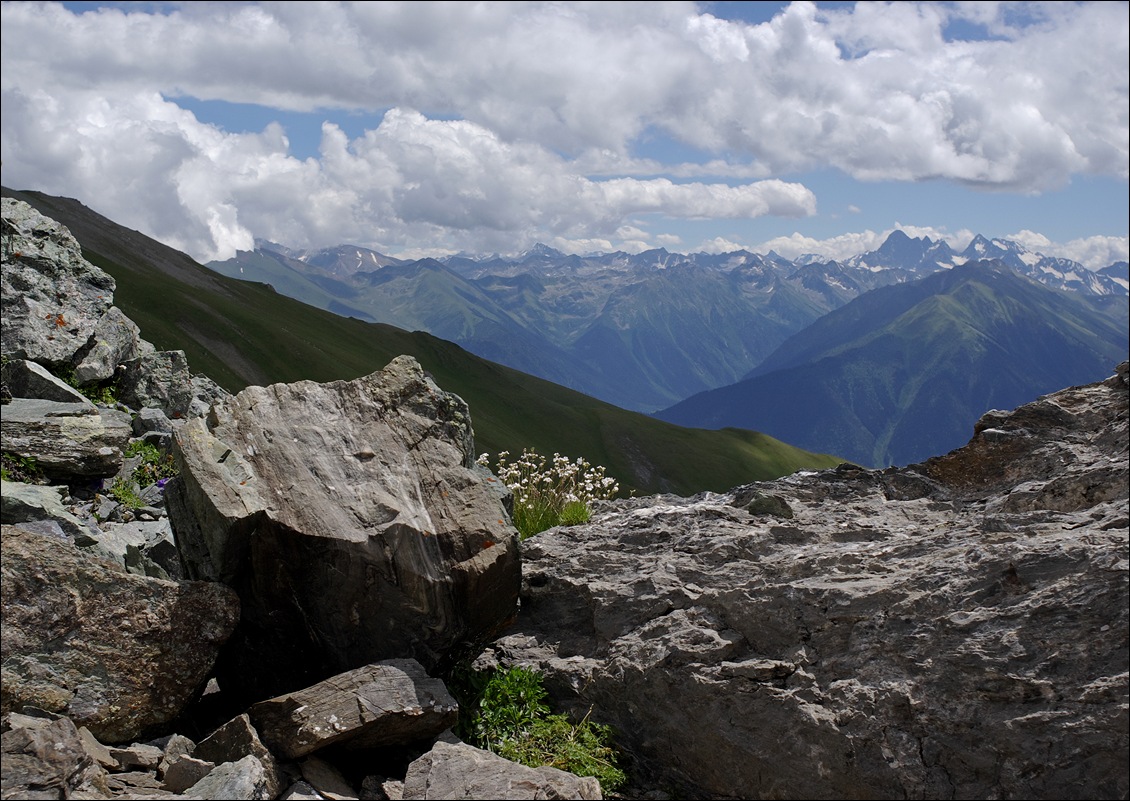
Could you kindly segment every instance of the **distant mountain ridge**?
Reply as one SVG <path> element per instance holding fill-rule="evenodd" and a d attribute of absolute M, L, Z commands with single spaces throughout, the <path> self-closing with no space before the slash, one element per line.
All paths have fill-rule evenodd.
<path fill-rule="evenodd" d="M 269 284 L 281 293 L 339 314 L 426 332 L 456 342 L 476 354 L 635 411 L 656 411 L 697 393 L 741 380 L 785 340 L 830 311 L 875 288 L 913 280 L 981 258 L 999 258 L 1015 270 L 1045 284 L 1099 298 L 1125 297 L 1130 283 L 1114 265 L 1097 274 L 1076 263 L 1032 253 L 1014 242 L 977 237 L 959 254 L 945 243 L 894 231 L 879 249 L 840 262 L 809 257 L 793 260 L 741 250 L 722 254 L 676 254 L 661 248 L 633 254 L 623 252 L 570 255 L 541 243 L 516 256 L 456 256 L 406 261 L 353 245 L 299 252 L 274 243 L 258 242 L 256 250 L 207 266 L 226 275 Z"/>
<path fill-rule="evenodd" d="M 684 468 L 703 455 L 686 449 L 697 436 L 684 429 L 620 435 L 641 425 L 623 398 L 672 398 L 657 416 L 694 428 L 717 428 L 713 455 L 694 472 L 749 463 L 759 430 L 819 453 L 832 453 L 868 465 L 901 464 L 960 445 L 976 417 L 991 407 L 1009 407 L 1041 393 L 1101 378 L 1126 355 L 1130 313 L 1124 292 L 1126 262 L 1108 266 L 1099 283 L 1073 282 L 1079 269 L 982 236 L 960 255 L 925 238 L 894 235 L 875 252 L 841 262 L 736 252 L 685 256 L 658 249 L 639 254 L 566 255 L 542 245 L 516 259 L 459 257 L 392 262 L 353 246 L 306 254 L 263 247 L 221 266 L 247 281 L 234 281 L 94 214 L 74 201 L 18 192 L 73 228 L 96 263 L 113 273 L 124 268 L 143 290 L 123 287 L 122 298 L 135 304 L 131 317 L 154 328 L 153 341 L 196 343 L 198 363 L 225 386 L 297 378 L 311 362 L 322 380 L 370 365 L 376 353 L 413 353 L 472 403 L 492 410 L 482 424 L 484 441 L 511 449 L 518 414 L 529 443 L 566 443 L 630 476 L 639 487 L 666 488 L 669 475 L 697 482 Z M 961 262 L 967 252 L 1002 253 L 1058 287 L 1041 284 L 998 259 Z M 307 293 L 329 315 L 289 302 Z M 153 268 L 176 281 L 178 295 L 156 283 Z M 463 341 L 470 351 L 497 363 L 489 368 L 449 343 Z M 532 376 L 563 375 L 552 389 Z M 362 325 L 395 316 L 397 327 Z M 613 394 L 610 407 L 597 401 L 603 391 Z M 520 363 L 521 376 L 500 368 Z"/>
<path fill-rule="evenodd" d="M 914 281 L 878 289 L 860 296 L 794 335 L 739 383 L 693 396 L 656 415 L 685 426 L 754 428 L 805 447 L 815 442 L 867 467 L 901 466 L 957 447 L 967 440 L 974 421 L 990 409 L 1016 406 L 1019 398 L 1039 396 L 1060 387 L 1100 380 L 1127 356 L 1127 322 L 1095 306 L 1085 294 L 1060 291 L 1029 280 L 996 259 L 970 262 Z"/>

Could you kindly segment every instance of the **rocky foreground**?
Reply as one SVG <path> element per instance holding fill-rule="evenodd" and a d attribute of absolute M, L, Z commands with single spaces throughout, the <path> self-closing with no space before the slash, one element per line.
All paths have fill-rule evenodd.
<path fill-rule="evenodd" d="M 520 571 L 518 540 L 495 477 L 476 466 L 467 404 L 437 387 L 409 357 L 356 381 L 251 387 L 233 396 L 188 370 L 183 352 L 158 352 L 113 304 L 114 279 L 86 261 L 68 231 L 20 202 L 3 199 L 3 448 L 6 479 L 3 484 L 2 774 L 2 798 L 600 798 L 599 783 L 550 768 L 531 769 L 462 743 L 450 733 L 459 709 L 437 674 L 498 633 L 517 612 Z M 146 482 L 145 448 L 175 457 L 176 477 Z"/>
<path fill-rule="evenodd" d="M 598 782 L 549 768 L 529 769 L 461 742 L 450 732 L 460 710 L 439 676 L 476 652 L 481 666 L 525 664 L 543 671 L 556 703 L 615 727 L 633 783 L 627 797 L 776 798 L 1128 798 L 1129 490 L 1127 364 L 1102 383 L 1062 390 L 1011 412 L 985 414 L 968 446 L 919 465 L 882 471 L 841 467 L 689 498 L 658 496 L 602 503 L 588 525 L 555 529 L 519 544 L 496 479 L 475 466 L 470 411 L 407 358 L 356 381 L 251 387 L 233 396 L 188 369 L 183 353 L 157 351 L 113 305 L 113 279 L 85 261 L 67 230 L 15 200 L 3 200 L 3 441 L 2 612 L 2 798 L 384 799 L 389 798 L 600 798 Z M 144 483 L 140 444 L 174 455 L 176 478 Z"/>
<path fill-rule="evenodd" d="M 1127 798 L 1128 788 L 1128 493 L 1127 363 L 1103 383 L 1063 390 L 1014 410 L 985 414 L 968 446 L 922 464 L 877 472 L 845 466 L 690 498 L 663 496 L 606 502 L 587 524 L 544 533 L 524 543 L 522 612 L 512 633 L 499 640 L 483 661 L 528 665 L 545 672 L 556 696 L 616 727 L 637 762 L 636 775 L 691 797 L 776 798 Z"/>

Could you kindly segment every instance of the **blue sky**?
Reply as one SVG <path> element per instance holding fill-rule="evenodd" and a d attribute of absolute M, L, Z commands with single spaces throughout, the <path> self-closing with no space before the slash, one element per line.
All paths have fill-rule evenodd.
<path fill-rule="evenodd" d="M 657 247 L 680 251 L 747 249 L 844 257 L 873 248 L 895 227 L 962 246 L 974 233 L 1017 239 L 1033 249 L 1100 267 L 1128 256 L 1128 5 L 1124 3 L 397 3 L 8 3 L 3 3 L 0 127 L 5 185 L 64 194 L 204 260 L 226 257 L 260 237 L 303 248 L 351 242 L 400 256 L 522 251 L 538 240 L 572 252 Z"/>

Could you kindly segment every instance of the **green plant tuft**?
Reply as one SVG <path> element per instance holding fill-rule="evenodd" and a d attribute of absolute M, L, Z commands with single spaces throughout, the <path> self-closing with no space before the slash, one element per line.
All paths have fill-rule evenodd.
<path fill-rule="evenodd" d="M 113 482 L 108 492 L 110 496 L 120 504 L 125 507 L 132 510 L 140 509 L 145 505 L 138 491 L 136 484 L 132 481 L 119 476 Z"/>
<path fill-rule="evenodd" d="M 125 457 L 141 457 L 142 461 L 134 470 L 131 476 L 132 480 L 137 483 L 140 488 L 145 488 L 163 479 L 171 478 L 177 475 L 178 471 L 174 460 L 171 454 L 162 454 L 157 446 L 143 440 L 135 440 L 128 445 L 125 451 Z"/>
<path fill-rule="evenodd" d="M 618 754 L 610 745 L 611 731 L 609 727 L 593 723 L 586 717 L 575 725 L 565 715 L 555 714 L 535 721 L 524 737 L 506 739 L 497 750 L 499 755 L 516 762 L 530 766 L 550 766 L 581 776 L 591 776 L 599 779 L 603 791 L 611 792 L 626 783 L 626 774 L 617 766 Z"/>
<path fill-rule="evenodd" d="M 104 406 L 114 406 L 118 400 L 118 388 L 113 380 L 109 380 L 90 385 L 79 385 L 73 366 L 56 370 L 55 373 L 58 377 L 93 403 Z"/>
<path fill-rule="evenodd" d="M 581 524 L 591 519 L 591 501 L 613 498 L 619 490 L 618 482 L 606 476 L 604 467 L 592 465 L 580 457 L 574 461 L 555 452 L 550 463 L 533 449 L 526 448 L 517 462 L 508 463 L 509 452 L 503 451 L 496 456 L 497 475 L 513 494 L 513 522 L 523 539 L 555 526 Z M 489 455 L 484 453 L 477 460 L 480 465 L 489 468 Z"/>
<path fill-rule="evenodd" d="M 35 458 L 31 456 L 23 456 L 5 451 L 0 457 L 0 480 L 27 483 L 44 483 L 46 479 Z"/>
<path fill-rule="evenodd" d="M 455 731 L 464 741 L 530 767 L 550 766 L 582 776 L 591 776 L 599 779 L 603 792 L 610 792 L 626 783 L 626 776 L 618 765 L 618 754 L 612 743 L 612 731 L 609 727 L 592 722 L 587 714 L 579 723 L 573 723 L 565 714 L 551 714 L 541 673 L 515 666 L 505 671 L 476 671 L 464 666 L 456 670 L 448 684 L 460 705 L 460 717 Z"/>

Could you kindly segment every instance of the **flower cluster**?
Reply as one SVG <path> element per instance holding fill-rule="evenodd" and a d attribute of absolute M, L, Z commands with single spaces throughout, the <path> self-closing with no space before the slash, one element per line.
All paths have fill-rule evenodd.
<path fill-rule="evenodd" d="M 557 525 L 573 525 L 587 521 L 591 514 L 591 501 L 613 498 L 619 490 L 618 482 L 606 475 L 605 467 L 592 465 L 581 457 L 574 460 L 556 453 L 550 461 L 532 449 L 525 449 L 517 461 L 510 463 L 508 451 L 498 453 L 495 473 L 514 495 L 514 522 L 523 538 Z M 476 461 L 489 469 L 489 455 L 484 453 Z"/>

